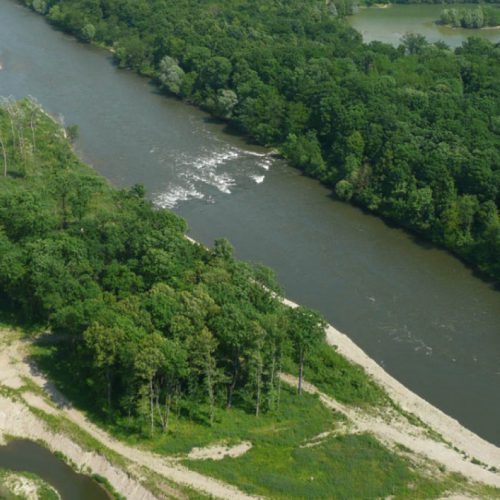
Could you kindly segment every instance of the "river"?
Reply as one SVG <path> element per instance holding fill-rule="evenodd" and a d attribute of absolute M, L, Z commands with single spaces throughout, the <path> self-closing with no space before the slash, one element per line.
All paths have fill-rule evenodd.
<path fill-rule="evenodd" d="M 477 7 L 477 4 L 460 4 L 456 5 L 430 4 L 415 4 L 403 5 L 399 4 L 383 8 L 374 7 L 361 9 L 356 15 L 349 17 L 350 24 L 362 34 L 365 42 L 370 42 L 374 40 L 382 41 L 396 46 L 400 44 L 402 36 L 406 33 L 419 33 L 423 35 L 431 42 L 443 41 L 451 47 L 460 46 L 467 38 L 472 36 L 484 38 L 496 43 L 500 41 L 500 30 L 492 28 L 474 29 L 453 28 L 436 24 L 441 12 L 445 8 Z"/>
<path fill-rule="evenodd" d="M 41 17 L 8 0 L 1 0 L 0 11 L 0 94 L 22 97 L 31 93 L 51 113 L 64 116 L 66 124 L 78 123 L 81 133 L 78 146 L 84 159 L 119 187 L 142 181 L 157 204 L 171 207 L 189 221 L 191 236 L 207 244 L 220 236 L 231 239 L 239 257 L 274 267 L 289 299 L 319 309 L 331 323 L 349 336 L 398 380 L 481 436 L 500 446 L 500 295 L 453 257 L 351 206 L 332 200 L 328 190 L 258 148 L 248 147 L 241 139 L 227 134 L 200 111 L 181 102 L 160 96 L 146 80 L 112 66 L 109 53 L 81 44 L 48 26 Z"/>
<path fill-rule="evenodd" d="M 26 440 L 14 440 L 4 446 L 0 446 L 0 467 L 16 471 L 33 473 L 40 477 L 56 489 L 62 500 L 111 500 L 110 495 L 95 481 L 89 477 L 75 472 L 68 465 L 42 446 L 34 442 Z"/>

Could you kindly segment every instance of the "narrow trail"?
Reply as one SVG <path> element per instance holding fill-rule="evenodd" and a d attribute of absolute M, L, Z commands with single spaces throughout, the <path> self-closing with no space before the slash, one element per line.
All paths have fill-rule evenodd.
<path fill-rule="evenodd" d="M 233 486 L 190 470 L 179 464 L 178 457 L 165 457 L 137 447 L 133 447 L 115 439 L 106 432 L 92 423 L 65 398 L 49 380 L 26 358 L 27 344 L 15 338 L 11 332 L 0 330 L 0 385 L 18 389 L 24 385 L 24 379 L 29 379 L 44 391 L 50 401 L 30 391 L 22 393 L 25 404 L 0 396 L 0 432 L 33 439 L 42 439 L 65 454 L 80 466 L 85 466 L 109 479 L 117 491 L 132 499 L 147 500 L 156 498 L 136 480 L 137 470 L 144 467 L 179 485 L 185 485 L 215 498 L 250 499 L 255 498 Z M 403 410 L 417 417 L 424 425 L 416 425 L 401 413 L 392 408 L 379 412 L 363 410 L 340 403 L 308 383 L 304 382 L 304 390 L 318 395 L 325 406 L 346 416 L 349 421 L 345 433 L 371 433 L 385 445 L 401 453 L 401 446 L 409 450 L 410 458 L 430 460 L 445 467 L 446 471 L 459 473 L 471 480 L 500 488 L 500 449 L 477 436 L 409 390 L 388 374 L 346 336 L 329 325 L 326 330 L 327 342 L 351 362 L 361 365 L 374 380 L 383 387 L 394 402 Z M 67 436 L 51 433 L 40 419 L 31 412 L 29 406 L 50 414 L 63 417 L 75 424 L 105 446 L 125 459 L 130 465 L 126 471 L 115 467 L 101 455 L 84 451 Z M 298 382 L 294 376 L 283 374 L 283 381 L 294 385 Z M 169 492 L 165 484 L 165 495 L 183 498 L 182 492 Z M 292 302 L 284 300 L 291 307 L 298 307 Z"/>
<path fill-rule="evenodd" d="M 469 460 L 476 459 L 491 468 L 495 468 L 498 472 L 486 471 L 479 465 L 469 463 L 475 467 L 463 466 L 468 472 L 463 475 L 496 486 L 500 486 L 500 448 L 480 437 L 463 426 L 455 419 L 446 414 L 410 390 L 389 374 L 371 358 L 347 336 L 329 324 L 326 329 L 326 341 L 340 354 L 352 363 L 360 365 L 373 380 L 384 389 L 392 400 L 403 410 L 415 416 L 436 433 L 440 435 L 444 441 L 450 443 L 459 450 L 458 456 L 465 454 Z M 282 303 L 295 309 L 299 305 L 285 298 Z M 450 455 L 450 464 L 458 465 Z M 462 455 L 462 462 L 468 462 Z M 451 466 L 449 470 L 456 470 Z"/>
<path fill-rule="evenodd" d="M 50 414 L 63 417 L 75 424 L 105 446 L 136 466 L 145 467 L 175 483 L 187 486 L 216 498 L 243 500 L 248 500 L 257 498 L 244 493 L 235 487 L 220 481 L 190 470 L 172 459 L 129 445 L 117 440 L 88 420 L 83 413 L 73 407 L 69 401 L 26 358 L 26 346 L 20 340 L 11 340 L 10 344 L 2 346 L 0 357 L 0 384 L 17 390 L 24 385 L 23 378 L 31 380 L 50 397 L 51 404 L 38 395 L 28 392 L 23 394 L 26 405 L 0 396 L 0 432 L 27 438 L 44 440 L 56 449 L 63 452 L 79 465 L 83 465 L 107 477 L 116 489 L 128 498 L 140 500 L 148 500 L 156 498 L 136 482 L 130 479 L 130 473 L 117 470 L 110 474 L 110 470 L 113 466 L 103 457 L 94 453 L 86 453 L 66 436 L 53 433 L 47 429 L 43 422 L 29 410 L 29 406 Z M 101 461 L 108 462 L 108 466 L 104 467 Z M 123 476 L 129 480 L 125 485 Z M 5 337 L 6 333 L 1 331 L 1 336 Z M 120 474 L 120 480 L 114 477 Z M 86 460 L 82 460 L 82 452 Z"/>
<path fill-rule="evenodd" d="M 365 410 L 361 410 L 355 407 L 348 406 L 323 393 L 310 383 L 304 382 L 303 387 L 304 391 L 318 395 L 321 401 L 325 406 L 346 416 L 350 420 L 349 433 L 369 433 L 373 435 L 380 441 L 391 449 L 395 449 L 396 445 L 401 445 L 416 455 L 432 460 L 445 467 L 447 471 L 459 473 L 469 479 L 496 487 L 500 487 L 500 474 L 486 469 L 481 465 L 471 462 L 471 457 L 465 457 L 461 451 L 454 447 L 455 443 L 448 444 L 431 436 L 426 428 L 411 424 L 403 415 L 392 409 L 384 409 L 383 414 L 371 414 Z M 287 374 L 282 374 L 282 380 L 288 384 L 296 386 L 298 381 L 297 377 Z M 487 466 L 499 466 L 496 462 Z"/>

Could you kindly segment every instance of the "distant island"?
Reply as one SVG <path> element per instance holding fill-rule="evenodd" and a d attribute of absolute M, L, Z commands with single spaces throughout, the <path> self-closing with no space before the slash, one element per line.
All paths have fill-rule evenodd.
<path fill-rule="evenodd" d="M 500 10 L 498 7 L 478 5 L 474 7 L 452 8 L 447 8 L 442 10 L 438 23 L 444 25 L 469 29 L 476 29 L 488 27 L 491 28 L 500 27 Z"/>

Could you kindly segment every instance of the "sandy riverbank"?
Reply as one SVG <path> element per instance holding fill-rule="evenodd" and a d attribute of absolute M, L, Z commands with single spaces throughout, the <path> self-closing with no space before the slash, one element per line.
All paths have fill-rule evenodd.
<path fill-rule="evenodd" d="M 443 438 L 439 442 L 421 432 L 408 422 L 404 423 L 400 418 L 398 422 L 392 420 L 389 426 L 378 418 L 368 419 L 343 405 L 336 404 L 338 410 L 346 414 L 355 422 L 364 420 L 369 425 L 363 425 L 366 431 L 378 433 L 381 440 L 405 445 L 414 452 L 444 465 L 448 470 L 458 472 L 470 479 L 500 488 L 500 449 L 467 429 L 458 422 L 411 391 L 391 376 L 350 339 L 329 324 L 326 330 L 326 341 L 348 360 L 359 365 L 381 386 L 385 389 L 391 399 L 403 410 L 414 415 Z M 328 406 L 332 406 L 332 399 L 322 394 L 322 399 Z M 285 299 L 284 303 L 291 307 L 299 307 L 296 303 Z M 314 393 L 319 391 L 309 386 Z M 383 424 L 383 428 L 376 427 Z"/>
<path fill-rule="evenodd" d="M 88 470 L 106 477 L 119 493 L 130 499 L 151 500 L 157 497 L 142 484 L 150 469 L 169 482 L 161 485 L 162 490 L 170 492 L 172 497 L 185 498 L 181 487 L 177 491 L 175 485 L 187 486 L 216 498 L 247 499 L 251 497 L 233 486 L 190 470 L 178 464 L 178 459 L 158 455 L 118 441 L 96 426 L 70 404 L 57 390 L 26 358 L 27 346 L 13 330 L 0 330 L 0 385 L 18 392 L 15 398 L 0 394 L 0 439 L 3 434 L 47 442 L 52 450 L 63 453 L 82 470 Z M 343 413 L 348 419 L 347 433 L 371 433 L 385 445 L 399 453 L 402 445 L 411 460 L 428 464 L 437 464 L 443 470 L 460 473 L 469 480 L 500 488 L 500 449 L 479 437 L 399 383 L 346 336 L 331 326 L 326 329 L 327 342 L 351 362 L 358 364 L 385 390 L 398 407 L 415 416 L 426 425 L 415 425 L 416 419 L 407 417 L 393 408 L 384 408 L 383 412 L 370 412 L 342 404 L 309 384 L 304 384 L 307 391 L 317 393 L 325 406 Z M 68 434 L 51 430 L 45 421 L 38 416 L 36 411 L 66 419 L 120 457 L 119 465 L 104 454 L 86 449 Z M 235 449 L 220 445 L 192 451 L 202 458 L 239 455 L 250 449 L 252 443 L 243 443 Z M 24 389 L 27 379 L 43 390 L 45 395 Z M 291 375 L 283 375 L 284 380 L 292 385 L 296 382 Z M 298 305 L 285 298 L 284 303 L 292 308 Z"/>
<path fill-rule="evenodd" d="M 361 366 L 387 393 L 394 403 L 404 411 L 416 416 L 424 424 L 442 437 L 440 441 L 435 440 L 411 423 L 396 416 L 389 426 L 376 418 L 369 422 L 358 412 L 335 401 L 336 409 L 347 415 L 357 423 L 365 422 L 359 426 L 369 432 L 376 428 L 380 431 L 378 437 L 388 444 L 403 444 L 408 447 L 415 453 L 424 455 L 429 459 L 442 464 L 449 470 L 461 473 L 469 479 L 500 488 L 500 448 L 483 439 L 463 426 L 456 420 L 435 407 L 403 385 L 390 375 L 347 336 L 331 325 L 326 327 L 326 339 L 328 344 L 336 348 L 338 352 L 350 361 Z M 300 306 L 294 302 L 285 298 L 282 303 L 293 308 Z M 331 408 L 333 399 L 321 394 L 324 403 Z M 194 244 L 201 244 L 187 235 L 187 239 Z M 398 429 L 396 433 L 392 432 L 391 425 Z M 310 385 L 311 392 L 319 392 Z"/>

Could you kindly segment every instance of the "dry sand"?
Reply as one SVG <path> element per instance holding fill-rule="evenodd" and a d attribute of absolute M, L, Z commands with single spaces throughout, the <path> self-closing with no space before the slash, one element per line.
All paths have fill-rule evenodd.
<path fill-rule="evenodd" d="M 54 450 L 62 452 L 82 469 L 88 469 L 107 478 L 117 491 L 128 498 L 142 500 L 155 499 L 154 495 L 140 484 L 136 471 L 144 467 L 177 484 L 185 485 L 217 498 L 244 499 L 256 498 L 242 492 L 233 486 L 190 470 L 178 464 L 178 457 L 167 458 L 118 441 L 89 421 L 84 414 L 74 408 L 43 375 L 27 362 L 25 355 L 26 346 L 9 331 L 0 331 L 0 384 L 17 389 L 22 387 L 25 378 L 32 380 L 51 397 L 46 398 L 29 391 L 22 392 L 22 399 L 16 401 L 0 396 L 0 438 L 2 433 L 25 438 L 44 440 Z M 449 471 L 459 472 L 469 479 L 500 488 L 500 473 L 486 469 L 494 467 L 500 472 L 500 449 L 466 429 L 457 422 L 409 390 L 388 374 L 346 336 L 329 325 L 326 331 L 328 343 L 349 360 L 362 366 L 373 379 L 384 388 L 395 403 L 404 410 L 416 416 L 433 430 L 442 436 L 442 440 L 434 438 L 425 427 L 414 425 L 395 410 L 378 415 L 342 404 L 306 383 L 305 390 L 318 393 L 324 404 L 333 410 L 343 412 L 350 422 L 346 432 L 368 432 L 373 434 L 382 442 L 391 447 L 397 444 L 403 445 L 416 454 L 444 466 Z M 61 416 L 71 421 L 111 450 L 125 459 L 130 465 L 124 469 L 117 466 L 101 455 L 84 450 L 68 436 L 51 432 L 43 421 L 29 409 L 35 408 L 49 414 Z M 249 450 L 252 444 L 245 442 L 233 447 L 215 445 L 200 449 L 193 449 L 188 457 L 203 459 L 215 459 L 227 456 L 237 456 Z M 297 382 L 293 377 L 284 374 L 284 379 L 291 384 Z M 284 299 L 289 307 L 298 307 L 295 303 Z M 312 440 L 307 446 L 314 446 L 316 440 Z M 472 459 L 479 460 L 482 464 L 472 463 Z"/>
<path fill-rule="evenodd" d="M 500 449 L 465 428 L 457 421 L 432 405 L 408 389 L 391 376 L 343 333 L 328 325 L 326 332 L 327 343 L 336 348 L 338 352 L 350 361 L 363 367 L 373 380 L 385 389 L 391 399 L 405 411 L 414 415 L 442 437 L 443 441 L 435 441 L 423 428 L 412 425 L 405 419 L 394 413 L 391 420 L 376 417 L 339 403 L 326 395 L 320 394 L 322 401 L 328 406 L 345 414 L 363 431 L 371 432 L 385 443 L 401 443 L 416 453 L 421 454 L 443 465 L 450 471 L 459 472 L 470 479 L 500 488 Z M 285 298 L 284 303 L 292 308 L 299 306 Z M 486 464 L 482 466 L 472 463 L 472 458 Z M 309 391 L 320 393 L 317 389 L 307 384 Z M 486 468 L 496 468 L 498 472 L 486 470 Z M 288 381 L 292 381 L 293 377 L 286 376 Z"/>
<path fill-rule="evenodd" d="M 0 385 L 17 389 L 23 386 L 23 379 L 30 379 L 49 395 L 50 400 L 28 391 L 23 392 L 22 397 L 23 401 L 0 396 L 0 435 L 5 434 L 21 438 L 45 441 L 53 451 L 58 451 L 64 454 L 82 470 L 88 470 L 106 477 L 116 490 L 127 498 L 135 500 L 152 500 L 156 498 L 152 493 L 142 486 L 136 477 L 137 466 L 144 467 L 177 484 L 188 486 L 209 495 L 214 498 L 249 499 L 256 498 L 242 492 L 233 486 L 190 470 L 177 463 L 177 458 L 170 459 L 126 444 L 115 439 L 87 419 L 83 413 L 74 408 L 55 387 L 26 360 L 26 347 L 24 343 L 15 339 L 11 332 L 0 330 L 0 363 Z M 31 411 L 30 407 L 65 418 L 75 424 L 131 465 L 124 470 L 101 455 L 85 450 L 65 434 L 52 432 L 44 422 Z M 229 453 L 243 454 L 248 448 L 247 443 L 242 443 L 233 450 L 229 448 Z"/>
<path fill-rule="evenodd" d="M 229 446 L 222 444 L 217 445 L 217 444 L 201 448 L 196 447 L 191 450 L 187 456 L 188 459 L 193 460 L 221 460 L 227 457 L 236 458 L 243 455 L 252 448 L 252 444 L 248 441 L 244 441 L 234 446 Z"/>

